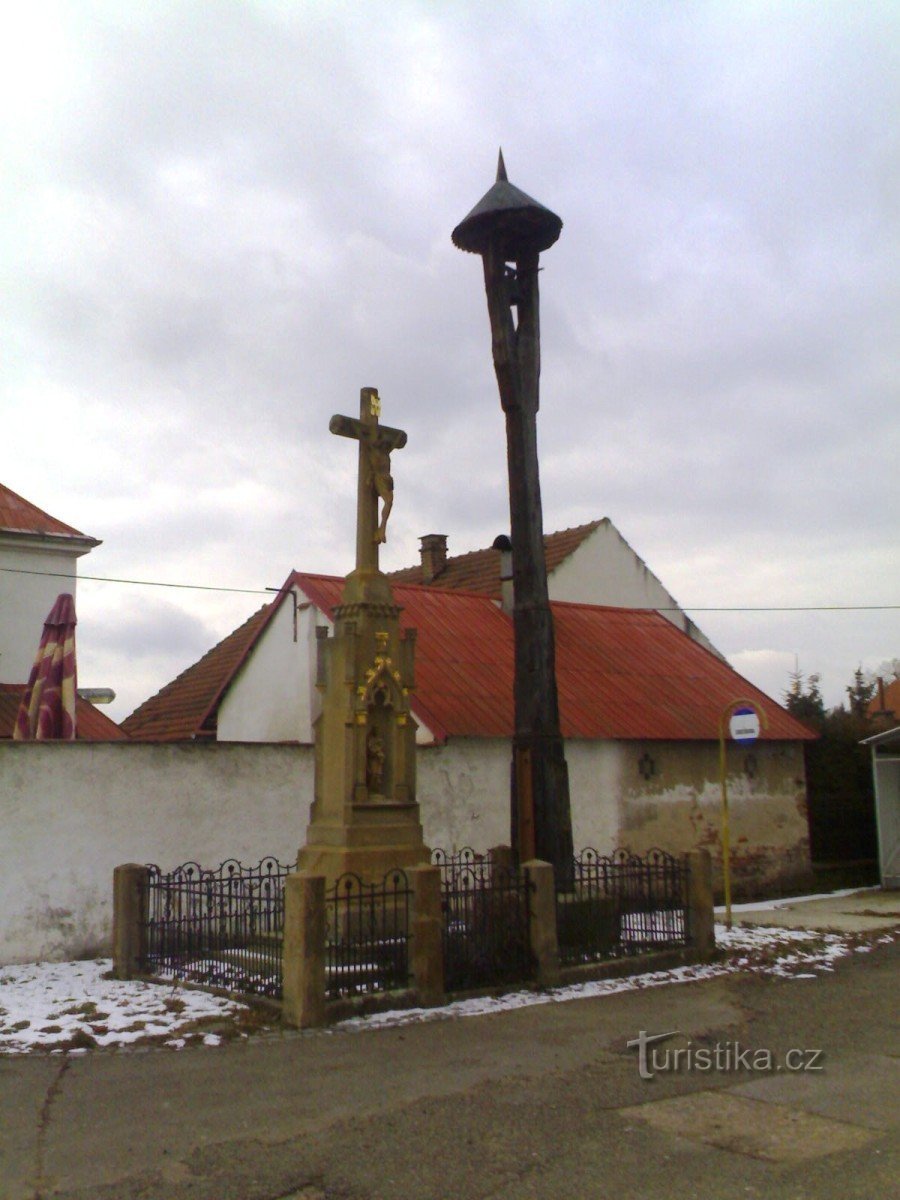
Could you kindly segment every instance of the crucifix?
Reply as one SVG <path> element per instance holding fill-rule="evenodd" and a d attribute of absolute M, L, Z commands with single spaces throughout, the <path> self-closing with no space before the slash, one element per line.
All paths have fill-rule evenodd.
<path fill-rule="evenodd" d="M 360 390 L 360 419 L 339 415 L 331 417 L 329 429 L 333 434 L 357 440 L 359 445 L 356 570 L 379 572 L 378 546 L 386 541 L 386 528 L 393 502 L 393 483 L 390 464 L 390 453 L 406 445 L 407 432 L 378 424 L 382 405 L 376 388 L 366 387 Z M 382 513 L 379 521 L 378 506 L 379 498 L 382 502 Z"/>

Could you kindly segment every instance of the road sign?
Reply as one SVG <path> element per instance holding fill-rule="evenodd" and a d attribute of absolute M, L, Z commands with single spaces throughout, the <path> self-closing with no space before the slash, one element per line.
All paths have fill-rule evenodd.
<path fill-rule="evenodd" d="M 760 719 L 755 709 L 748 707 L 741 707 L 734 710 L 729 720 L 729 730 L 731 738 L 738 743 L 749 743 L 754 741 L 759 737 L 760 729 Z"/>

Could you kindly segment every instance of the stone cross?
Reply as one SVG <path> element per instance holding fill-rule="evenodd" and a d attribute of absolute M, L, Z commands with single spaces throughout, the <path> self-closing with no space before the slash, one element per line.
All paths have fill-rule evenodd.
<path fill-rule="evenodd" d="M 378 546 L 386 540 L 386 527 L 393 501 L 393 482 L 390 470 L 390 455 L 392 451 L 404 447 L 407 441 L 407 432 L 378 424 L 381 404 L 377 389 L 369 387 L 360 390 L 360 419 L 339 415 L 331 417 L 329 429 L 333 434 L 359 440 L 359 460 L 357 514 L 356 570 L 379 571 Z M 380 497 L 383 504 L 380 522 L 378 516 L 378 503 Z"/>

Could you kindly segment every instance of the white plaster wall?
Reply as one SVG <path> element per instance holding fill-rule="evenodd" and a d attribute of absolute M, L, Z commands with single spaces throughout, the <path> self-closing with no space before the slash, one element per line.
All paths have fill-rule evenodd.
<path fill-rule="evenodd" d="M 759 741 L 749 748 L 730 743 L 726 751 L 732 879 L 735 894 L 795 894 L 811 882 L 804 760 L 802 743 Z M 655 847 L 678 853 L 695 848 L 709 848 L 713 859 L 714 885 L 719 886 L 721 875 L 722 796 L 719 775 L 719 748 L 715 742 L 647 742 L 623 743 L 623 769 L 618 820 L 622 845 L 640 855 Z M 645 754 L 653 763 L 653 775 L 644 780 L 638 766 Z M 754 760 L 754 775 L 746 773 L 748 756 Z"/>
<path fill-rule="evenodd" d="M 235 678 L 219 707 L 217 736 L 220 742 L 264 742 L 297 741 L 310 744 L 314 738 L 312 724 L 321 709 L 320 698 L 315 686 L 316 668 L 316 624 L 331 625 L 326 617 L 300 596 L 296 614 L 296 632 L 293 600 L 287 596 L 270 622 L 249 658 Z"/>
<path fill-rule="evenodd" d="M 665 617 L 705 647 L 722 656 L 700 630 L 678 607 L 677 602 L 629 545 L 608 519 L 604 519 L 594 532 L 548 576 L 549 596 L 553 600 L 623 607 L 646 607 L 659 609 Z"/>
<path fill-rule="evenodd" d="M 66 958 L 109 951 L 113 868 L 123 862 L 155 863 L 167 870 L 192 859 L 209 868 L 232 856 L 250 865 L 270 853 L 284 862 L 293 861 L 305 837 L 313 786 L 312 747 L 195 743 L 173 744 L 73 743 L 26 744 L 0 741 L 0 963 Z"/>
<path fill-rule="evenodd" d="M 419 747 L 417 758 L 417 793 L 426 844 L 450 852 L 469 846 L 482 854 L 493 845 L 508 844 L 510 839 L 509 791 L 510 779 L 510 743 L 503 739 L 450 739 L 446 744 Z"/>
<path fill-rule="evenodd" d="M 154 862 L 166 870 L 191 859 L 212 868 L 230 856 L 250 865 L 268 854 L 292 862 L 305 838 L 314 786 L 314 750 L 306 745 L 205 742 L 166 744 L 118 743 L 6 743 L 0 745 L 0 963 L 74 957 L 108 950 L 111 933 L 112 871 L 120 862 Z M 655 845 L 676 853 L 706 845 L 716 854 L 720 822 L 716 746 L 678 743 L 608 743 L 569 741 L 567 745 L 575 850 L 590 846 L 605 854 L 622 845 L 640 853 Z M 419 747 L 417 792 L 426 844 L 452 851 L 468 845 L 480 852 L 509 841 L 510 744 L 506 739 L 452 739 L 444 746 Z M 785 743 L 758 747 L 759 774 L 752 782 L 741 775 L 742 755 L 729 765 L 735 869 L 749 878 L 791 881 L 809 870 L 802 746 Z M 645 750 L 656 760 L 657 773 L 645 782 L 636 767 Z"/>
<path fill-rule="evenodd" d="M 0 681 L 7 683 L 23 683 L 27 682 L 42 633 L 44 622 L 59 593 L 76 593 L 76 557 L 69 551 L 13 545 L 0 535 L 0 566 L 7 569 L 0 572 Z M 44 572 L 44 575 L 13 573 L 24 571 Z"/>
<path fill-rule="evenodd" d="M 592 847 L 602 854 L 609 854 L 619 846 L 619 809 L 618 798 L 620 794 L 623 751 L 622 743 L 579 740 L 569 740 L 565 747 L 569 776 L 574 848 L 577 853 L 587 847 Z"/>
<path fill-rule="evenodd" d="M 511 746 L 506 739 L 450 739 L 444 746 L 420 747 L 417 762 L 417 791 L 426 843 L 451 852 L 467 845 L 482 853 L 494 845 L 510 843 L 509 805 Z M 566 744 L 573 826 L 573 838 L 577 850 L 590 845 L 607 854 L 617 846 L 618 803 L 621 748 L 615 743 L 572 741 Z"/>

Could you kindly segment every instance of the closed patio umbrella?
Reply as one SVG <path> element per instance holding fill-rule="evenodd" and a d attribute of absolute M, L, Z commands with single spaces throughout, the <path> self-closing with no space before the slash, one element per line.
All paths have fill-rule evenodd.
<path fill-rule="evenodd" d="M 13 734 L 14 740 L 76 739 L 76 696 L 75 605 L 71 594 L 60 594 L 45 622 L 43 632 L 27 686 L 20 705 Z"/>

